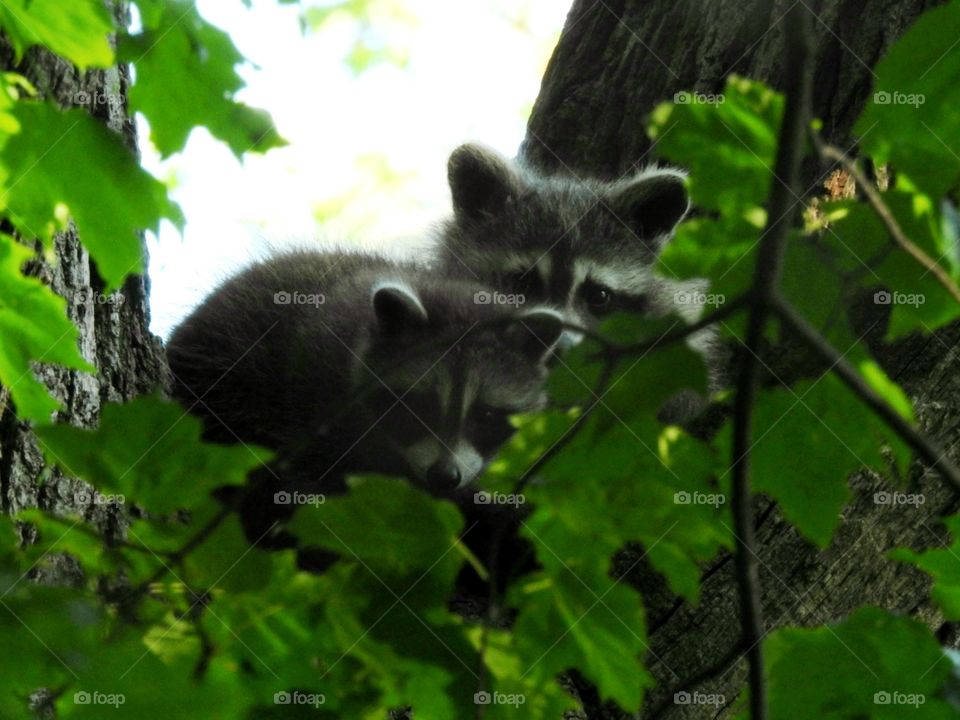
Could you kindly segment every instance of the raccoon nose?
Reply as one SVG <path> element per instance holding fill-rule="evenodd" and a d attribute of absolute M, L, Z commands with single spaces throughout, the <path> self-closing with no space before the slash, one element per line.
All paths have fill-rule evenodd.
<path fill-rule="evenodd" d="M 461 473 L 456 463 L 450 458 L 442 458 L 434 463 L 428 470 L 426 479 L 430 486 L 436 490 L 452 490 L 457 488 L 461 481 Z"/>

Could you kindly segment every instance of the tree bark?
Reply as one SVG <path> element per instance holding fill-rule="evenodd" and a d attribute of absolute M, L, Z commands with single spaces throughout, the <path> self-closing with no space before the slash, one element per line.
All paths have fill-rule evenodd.
<path fill-rule="evenodd" d="M 44 262 L 39 245 L 33 238 L 19 238 L 24 243 L 35 243 L 38 253 L 25 271 L 42 279 L 68 301 L 68 314 L 79 330 L 81 355 L 98 369 L 96 375 L 45 365 L 37 366 L 41 378 L 64 407 L 56 413 L 56 421 L 87 427 L 96 425 L 103 403 L 123 401 L 165 385 L 166 372 L 161 343 L 149 330 L 148 283 L 146 276 L 130 276 L 119 292 L 120 302 L 98 302 L 103 285 L 94 264 L 72 228 L 54 238 L 54 263 Z M 113 505 L 81 504 L 77 494 L 90 488 L 81 480 L 65 477 L 58 469 L 46 467 L 38 441 L 27 423 L 18 420 L 9 404 L 0 402 L 0 511 L 12 515 L 26 508 L 38 507 L 57 513 L 78 514 L 98 527 L 106 544 L 123 538 L 126 525 L 124 509 Z M 124 112 L 128 78 L 126 66 L 80 73 L 74 66 L 38 47 L 30 48 L 18 64 L 6 39 L 0 36 L 0 68 L 27 76 L 43 97 L 65 108 L 86 102 L 87 111 L 119 135 L 132 153 L 136 152 L 135 126 Z M 57 556 L 41 580 L 54 584 L 78 584 L 83 580 L 78 564 L 67 555 Z M 24 542 L 32 539 L 32 528 L 21 527 Z M 120 2 L 113 9 L 121 19 L 127 12 Z M 111 102 L 91 103 L 88 99 L 109 97 Z"/>
<path fill-rule="evenodd" d="M 576 0 L 546 74 L 520 154 L 527 163 L 544 171 L 612 179 L 654 160 L 655 151 L 644 130 L 648 112 L 680 91 L 721 92 L 727 75 L 735 72 L 781 89 L 784 48 L 781 19 L 792 3 L 779 0 L 716 0 L 710 3 L 681 0 Z M 839 620 L 861 605 L 870 604 L 913 615 L 938 630 L 944 643 L 955 643 L 954 631 L 930 603 L 927 576 L 886 558 L 887 550 L 900 546 L 915 548 L 942 544 L 945 535 L 936 518 L 958 510 L 958 497 L 935 475 L 914 461 L 908 482 L 927 497 L 924 505 L 901 513 L 873 502 L 873 494 L 890 483 L 866 469 L 850 479 L 854 496 L 831 546 L 821 552 L 799 536 L 769 499 L 756 498 L 756 521 L 765 632 L 789 624 L 810 626 Z M 739 648 L 740 618 L 732 558 L 724 556 L 704 570 L 701 603 L 695 608 L 669 595 L 645 573 L 626 578 L 643 591 L 649 615 L 650 651 L 647 660 L 658 684 L 648 695 L 642 718 L 729 718 L 747 675 L 743 649 Z M 923 11 L 941 3 L 930 0 L 890 0 L 865 6 L 855 0 L 802 0 L 815 17 L 813 115 L 824 120 L 823 135 L 831 144 L 847 149 L 853 145 L 852 126 L 872 91 L 873 66 Z M 956 461 L 960 427 L 960 361 L 950 349 L 960 343 L 960 326 L 954 325 L 929 336 L 911 338 L 892 346 L 871 343 L 885 369 L 913 398 L 920 428 L 938 441 Z M 726 703 L 717 708 L 673 704 L 673 694 L 682 689 L 723 695 Z M 601 707 L 591 687 L 573 678 L 589 718 L 622 718 L 615 708 Z M 804 167 L 805 188 L 829 168 L 813 160 Z M 806 195 L 823 194 L 815 184 Z"/>

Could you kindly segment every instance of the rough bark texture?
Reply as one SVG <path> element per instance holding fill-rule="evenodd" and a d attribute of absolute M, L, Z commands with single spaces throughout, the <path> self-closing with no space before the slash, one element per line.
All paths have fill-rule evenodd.
<path fill-rule="evenodd" d="M 782 16 L 791 3 L 762 0 L 718 0 L 708 3 L 685 0 L 576 0 L 546 75 L 521 152 L 528 163 L 549 171 L 613 178 L 654 159 L 644 127 L 650 109 L 682 90 L 719 93 L 729 72 L 759 79 L 779 89 L 783 55 Z M 890 548 L 940 545 L 945 535 L 936 518 L 957 509 L 958 499 L 938 479 L 915 462 L 909 480 L 914 492 L 924 492 L 927 502 L 918 508 L 896 509 L 873 503 L 873 494 L 890 483 L 866 470 L 850 480 L 855 498 L 843 514 L 842 525 L 830 548 L 820 552 L 799 536 L 772 502 L 757 500 L 757 526 L 765 630 L 789 624 L 808 626 L 841 619 L 857 607 L 867 603 L 912 615 L 939 629 L 944 642 L 954 642 L 953 631 L 928 602 L 929 584 L 922 574 L 884 557 Z M 732 560 L 726 556 L 705 570 L 701 603 L 696 609 L 671 597 L 646 574 L 628 580 L 644 588 L 650 627 L 649 665 L 659 684 L 648 695 L 642 718 L 726 718 L 741 691 L 747 665 L 736 648 L 741 634 Z M 872 90 L 872 67 L 923 10 L 941 3 L 930 0 L 888 0 L 867 5 L 855 0 L 804 2 L 815 16 L 814 114 L 824 120 L 824 137 L 844 149 L 853 146 L 852 126 Z M 956 458 L 960 429 L 960 357 L 950 350 L 960 344 L 960 327 L 953 326 L 926 338 L 915 338 L 891 347 L 874 344 L 888 373 L 905 388 L 915 402 L 920 426 Z M 720 707 L 674 704 L 672 695 L 680 689 L 721 694 L 727 701 Z M 615 708 L 601 708 L 588 685 L 572 679 L 590 718 L 624 718 Z M 810 185 L 828 166 L 811 163 L 804 171 Z M 784 462 L 802 462 L 802 448 L 797 457 Z M 821 192 L 815 183 L 809 194 Z M 848 652 L 838 642 L 837 653 Z"/>
<path fill-rule="evenodd" d="M 166 371 L 159 339 L 149 333 L 148 284 L 146 277 L 130 276 L 120 292 L 121 302 L 103 302 L 102 285 L 95 266 L 72 229 L 55 238 L 55 262 L 44 262 L 40 253 L 27 269 L 68 300 L 68 315 L 79 329 L 81 354 L 99 371 L 94 375 L 51 366 L 39 366 L 40 376 L 63 406 L 55 420 L 82 426 L 95 426 L 103 403 L 123 401 L 163 385 Z M 115 505 L 83 504 L 78 494 L 90 488 L 82 481 L 64 477 L 58 470 L 45 467 L 39 442 L 27 424 L 16 419 L 12 408 L 5 406 L 0 421 L 0 510 L 11 515 L 25 508 L 38 507 L 56 512 L 79 514 L 100 529 L 106 543 L 122 538 L 125 526 L 125 513 Z M 53 99 L 63 107 L 82 105 L 112 130 L 118 133 L 132 153 L 136 151 L 134 125 L 123 113 L 128 79 L 125 67 L 79 73 L 74 66 L 38 48 L 30 49 L 18 65 L 5 38 L 0 37 L 0 67 L 25 75 L 45 98 Z M 77 563 L 67 556 L 59 556 L 42 579 L 58 585 L 82 581 Z M 30 527 L 23 527 L 24 541 L 30 541 Z M 112 102 L 90 103 L 96 98 L 111 98 Z"/>

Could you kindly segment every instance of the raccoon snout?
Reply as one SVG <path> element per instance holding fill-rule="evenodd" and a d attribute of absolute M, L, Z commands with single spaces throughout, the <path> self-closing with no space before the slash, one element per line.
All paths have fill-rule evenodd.
<path fill-rule="evenodd" d="M 442 494 L 454 491 L 472 482 L 483 471 L 484 460 L 472 444 L 462 438 L 443 441 L 436 437 L 428 437 L 405 449 L 404 456 L 413 476 L 424 484 L 429 491 Z"/>
<path fill-rule="evenodd" d="M 437 491 L 448 491 L 455 490 L 461 484 L 462 474 L 455 459 L 448 457 L 442 457 L 430 466 L 426 473 L 426 479 L 431 488 Z"/>
<path fill-rule="evenodd" d="M 557 343 L 555 351 L 559 353 L 566 352 L 580 343 L 584 337 L 583 333 L 568 329 L 565 329 L 562 333 Z"/>

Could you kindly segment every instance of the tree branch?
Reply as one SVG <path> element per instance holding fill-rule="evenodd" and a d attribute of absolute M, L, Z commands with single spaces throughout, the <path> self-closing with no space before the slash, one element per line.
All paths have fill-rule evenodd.
<path fill-rule="evenodd" d="M 759 369 L 757 360 L 770 312 L 770 305 L 780 281 L 788 233 L 793 221 L 797 204 L 794 200 L 801 191 L 799 180 L 805 133 L 808 120 L 810 91 L 808 11 L 802 4 L 796 4 L 786 13 L 784 25 L 786 50 L 784 83 L 786 100 L 778 141 L 778 152 L 774 172 L 778 183 L 773 187 L 767 209 L 768 217 L 775 218 L 759 247 L 752 285 L 753 291 L 745 345 L 747 349 L 738 374 L 734 407 L 731 510 L 736 534 L 735 563 L 741 605 L 743 642 L 748 649 L 751 720 L 767 720 L 768 712 L 762 637 L 764 633 L 755 542 L 750 484 L 750 456 L 752 432 L 752 414 L 757 392 Z"/>

